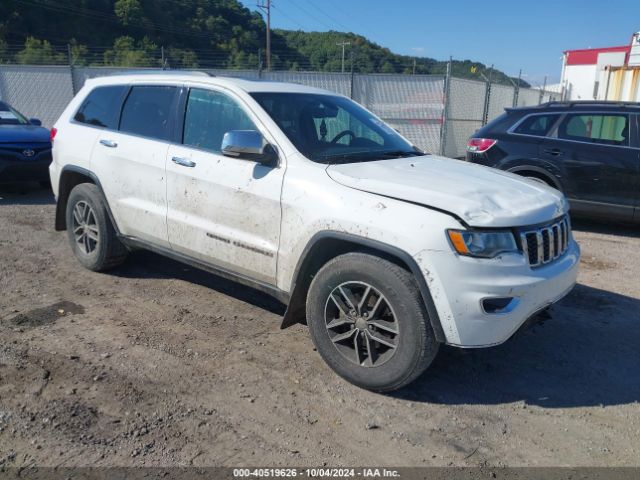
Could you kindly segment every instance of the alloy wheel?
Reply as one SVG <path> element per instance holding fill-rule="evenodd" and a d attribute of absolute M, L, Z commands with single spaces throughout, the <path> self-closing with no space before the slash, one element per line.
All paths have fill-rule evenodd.
<path fill-rule="evenodd" d="M 376 367 L 385 363 L 392 357 L 397 348 L 400 334 L 397 318 L 390 304 L 378 289 L 364 282 L 353 281 L 344 283 L 334 288 L 329 296 L 325 305 L 325 321 L 328 334 L 333 344 L 343 357 L 352 362 L 364 367 Z"/>
<path fill-rule="evenodd" d="M 73 212 L 73 231 L 76 242 L 83 253 L 88 254 L 93 253 L 96 249 L 100 240 L 99 232 L 94 211 L 88 203 L 84 201 L 78 201 L 74 207 Z"/>

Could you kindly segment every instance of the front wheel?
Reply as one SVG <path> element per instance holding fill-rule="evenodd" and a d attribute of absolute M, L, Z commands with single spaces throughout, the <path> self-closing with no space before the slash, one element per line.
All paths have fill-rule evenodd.
<path fill-rule="evenodd" d="M 436 356 L 439 344 L 436 340 L 419 290 L 415 280 L 409 271 L 385 259 L 367 253 L 350 253 L 334 258 L 321 268 L 311 283 L 307 299 L 307 318 L 312 339 L 320 355 L 335 372 L 353 384 L 371 390 L 383 392 L 395 390 L 409 384 L 424 372 Z"/>

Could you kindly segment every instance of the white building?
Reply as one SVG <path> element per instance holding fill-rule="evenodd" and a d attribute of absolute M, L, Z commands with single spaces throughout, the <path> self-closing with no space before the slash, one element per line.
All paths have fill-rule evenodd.
<path fill-rule="evenodd" d="M 640 31 L 632 36 L 631 45 L 624 46 L 588 49 L 570 50 L 564 52 L 561 82 L 565 100 L 612 100 L 640 102 Z"/>

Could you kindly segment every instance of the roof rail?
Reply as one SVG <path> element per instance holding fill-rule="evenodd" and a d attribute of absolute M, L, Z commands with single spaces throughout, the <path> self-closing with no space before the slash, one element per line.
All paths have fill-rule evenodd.
<path fill-rule="evenodd" d="M 594 106 L 601 105 L 606 107 L 611 106 L 619 106 L 623 107 L 627 106 L 632 107 L 640 107 L 640 102 L 614 101 L 592 100 L 579 100 L 577 101 L 552 101 L 540 104 L 539 107 L 551 107 L 555 106 L 572 107 L 585 105 L 586 106 Z"/>
<path fill-rule="evenodd" d="M 136 70 L 122 71 L 114 72 L 109 75 L 114 76 L 137 75 L 187 75 L 205 77 L 214 77 L 215 75 L 202 71 L 190 70 L 174 70 L 152 69 L 145 69 L 143 70 Z"/>

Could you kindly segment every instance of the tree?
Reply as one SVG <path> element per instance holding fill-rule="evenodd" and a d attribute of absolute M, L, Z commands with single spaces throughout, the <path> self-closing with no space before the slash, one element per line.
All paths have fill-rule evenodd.
<path fill-rule="evenodd" d="M 6 42 L 4 40 L 0 39 L 0 64 L 6 63 L 9 61 Z"/>
<path fill-rule="evenodd" d="M 132 37 L 124 36 L 116 39 L 112 49 L 108 50 L 104 53 L 104 63 L 107 65 L 129 67 L 146 67 L 159 66 L 158 57 L 159 50 L 157 46 L 146 37 L 136 43 Z"/>
<path fill-rule="evenodd" d="M 78 44 L 75 39 L 71 39 L 70 44 L 70 49 L 71 61 L 72 65 L 79 66 L 83 66 L 87 65 L 88 61 L 89 54 L 87 46 Z"/>
<path fill-rule="evenodd" d="M 143 10 L 139 0 L 116 0 L 114 7 L 114 12 L 119 18 L 123 25 L 127 26 L 133 24 L 135 24 L 141 20 Z"/>
<path fill-rule="evenodd" d="M 63 53 L 56 52 L 51 44 L 46 40 L 40 40 L 29 36 L 25 42 L 25 48 L 16 54 L 16 59 L 19 64 L 33 64 L 37 65 L 50 64 L 54 65 L 64 63 L 66 60 L 66 55 Z"/>
<path fill-rule="evenodd" d="M 387 60 L 385 60 L 383 64 L 381 66 L 380 71 L 383 73 L 396 73 L 396 70 L 392 63 Z"/>

